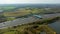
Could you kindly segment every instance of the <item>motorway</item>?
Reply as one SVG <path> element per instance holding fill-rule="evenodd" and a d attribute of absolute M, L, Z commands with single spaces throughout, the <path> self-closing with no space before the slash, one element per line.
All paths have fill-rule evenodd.
<path fill-rule="evenodd" d="M 31 16 L 32 17 L 24 18 L 19 18 L 12 21 L 8 21 L 6 22 L 0 23 L 0 29 L 8 27 L 15 26 L 23 24 L 31 23 L 39 20 L 43 20 L 42 19 L 36 18 L 35 18 Z M 60 13 L 56 13 L 58 14 L 51 14 L 39 15 L 42 16 L 43 19 L 52 18 L 55 17 L 60 16 Z"/>

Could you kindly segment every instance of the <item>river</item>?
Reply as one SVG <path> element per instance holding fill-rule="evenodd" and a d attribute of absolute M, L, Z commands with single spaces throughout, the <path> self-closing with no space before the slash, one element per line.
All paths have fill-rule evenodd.
<path fill-rule="evenodd" d="M 53 23 L 47 25 L 49 25 L 49 26 L 57 32 L 57 34 L 60 34 L 60 20 L 57 21 Z"/>

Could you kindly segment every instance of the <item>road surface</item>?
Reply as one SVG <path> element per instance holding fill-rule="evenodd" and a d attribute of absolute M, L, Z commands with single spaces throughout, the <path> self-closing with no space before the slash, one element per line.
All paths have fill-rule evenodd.
<path fill-rule="evenodd" d="M 36 18 L 35 18 L 31 16 L 32 17 L 24 18 L 20 18 L 12 21 L 8 21 L 6 22 L 0 23 L 0 29 L 8 27 L 15 26 L 23 24 L 30 23 L 40 20 L 42 20 L 42 19 Z M 55 17 L 60 16 L 59 12 L 58 14 L 49 14 L 41 15 L 43 19 L 44 19 L 51 18 Z"/>

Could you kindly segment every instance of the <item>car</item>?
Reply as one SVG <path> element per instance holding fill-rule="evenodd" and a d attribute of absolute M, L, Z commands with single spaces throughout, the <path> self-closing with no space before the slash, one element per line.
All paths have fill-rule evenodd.
<path fill-rule="evenodd" d="M 33 15 L 33 17 L 37 18 L 42 19 L 42 16 L 38 15 Z"/>

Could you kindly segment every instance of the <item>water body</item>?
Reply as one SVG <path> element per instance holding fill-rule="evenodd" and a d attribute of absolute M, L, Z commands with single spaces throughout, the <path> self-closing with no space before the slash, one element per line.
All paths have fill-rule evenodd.
<path fill-rule="evenodd" d="M 58 34 L 60 34 L 60 20 L 57 21 L 51 24 L 48 24 L 50 27 L 54 29 L 57 33 Z"/>

